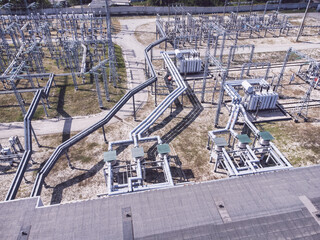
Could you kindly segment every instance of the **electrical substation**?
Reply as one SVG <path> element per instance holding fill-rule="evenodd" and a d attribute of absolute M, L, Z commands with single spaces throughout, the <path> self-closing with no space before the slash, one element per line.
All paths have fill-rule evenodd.
<path fill-rule="evenodd" d="M 78 200 L 75 195 L 87 194 L 85 198 L 113 199 L 114 195 L 130 197 L 140 196 L 132 192 L 151 193 L 193 187 L 200 184 L 222 184 L 226 181 L 244 181 L 248 179 L 271 178 L 293 174 L 297 166 L 302 166 L 287 153 L 296 147 L 290 141 L 291 134 L 279 132 L 285 128 L 278 123 L 287 123 L 318 129 L 320 100 L 320 51 L 318 47 L 320 38 L 320 21 L 311 24 L 300 16 L 295 18 L 281 11 L 282 1 L 269 1 L 258 11 L 254 11 L 253 2 L 226 2 L 219 12 L 208 14 L 194 14 L 182 4 L 171 4 L 166 13 L 134 23 L 135 18 L 111 17 L 109 5 L 99 11 L 83 11 L 79 13 L 58 11 L 48 14 L 29 10 L 28 15 L 5 14 L 0 16 L 0 56 L 1 84 L 0 93 L 3 103 L 6 96 L 13 96 L 15 109 L 23 120 L 23 134 L 14 133 L 0 142 L 0 164 L 4 166 L 3 177 L 9 169 L 12 177 L 5 180 L 5 201 L 9 202 L 19 197 L 44 198 L 46 204 L 56 204 L 67 199 Z M 95 94 L 95 116 L 89 114 L 82 120 L 79 116 L 56 120 L 50 116 L 51 109 L 63 106 L 65 92 L 52 93 L 62 81 L 70 80 L 63 90 L 71 86 L 74 96 L 86 90 Z M 126 87 L 120 76 L 115 43 L 121 47 L 126 70 Z M 214 203 L 224 224 L 232 221 L 221 199 L 215 198 Z M 59 122 L 64 121 L 62 141 L 53 141 L 56 135 L 46 134 L 44 124 L 48 123 L 48 129 L 56 134 L 61 134 L 60 130 L 52 131 Z M 71 104 L 75 109 L 87 108 L 80 102 L 86 98 L 81 96 L 79 100 L 72 100 Z M 121 214 L 131 219 L 131 209 L 127 208 Z M 18 129 L 16 120 L 4 126 Z M 118 21 L 121 31 L 116 33 L 113 24 Z M 113 89 L 125 89 L 123 94 L 113 93 Z M 86 118 L 93 119 L 90 124 L 81 126 Z M 81 89 L 85 84 L 92 84 L 93 89 Z M 88 188 L 100 190 L 84 193 Z M 67 198 L 69 187 L 73 189 Z M 295 138 L 304 138 L 297 133 Z"/>
<path fill-rule="evenodd" d="M 239 12 L 239 4 L 234 12 L 226 13 L 227 0 L 222 14 L 202 15 L 194 16 L 186 11 L 183 5 L 172 5 L 169 16 L 156 16 L 155 24 L 156 41 L 150 44 L 145 50 L 144 70 L 148 80 L 129 91 L 108 113 L 102 120 L 65 141 L 52 154 L 37 174 L 32 191 L 30 196 L 39 196 L 45 178 L 61 156 L 65 155 L 71 168 L 73 162 L 67 152 L 70 147 L 96 130 L 102 128 L 105 141 L 109 147 L 103 154 L 105 163 L 104 172 L 107 195 L 111 195 L 149 189 L 171 187 L 175 185 L 170 169 L 172 162 L 170 155 L 170 145 L 159 136 L 148 135 L 148 129 L 170 108 L 170 116 L 174 108 L 183 108 L 185 104 L 183 98 L 196 103 L 200 110 L 202 103 L 211 103 L 214 107 L 213 126 L 223 128 L 208 130 L 207 137 L 208 160 L 213 166 L 214 172 L 231 176 L 238 176 L 292 168 L 292 164 L 277 147 L 273 142 L 274 138 L 270 132 L 257 130 L 255 123 L 295 119 L 307 121 L 309 104 L 313 106 L 310 97 L 313 91 L 319 91 L 320 62 L 312 56 L 290 47 L 282 57 L 284 62 L 260 62 L 255 60 L 256 45 L 248 43 L 253 39 L 283 38 L 300 35 L 320 36 L 320 25 L 304 25 L 300 27 L 290 23 L 288 16 L 279 12 L 280 3 L 276 1 L 277 10 L 269 12 L 265 9 L 263 13 L 256 13 L 251 10 L 246 13 Z M 50 90 L 55 87 L 55 79 L 62 76 L 70 76 L 76 92 L 79 84 L 84 84 L 88 75 L 94 79 L 99 107 L 104 108 L 102 99 L 110 101 L 109 84 L 116 88 L 119 78 L 116 67 L 117 63 L 112 38 L 110 14 L 106 8 L 106 14 L 101 12 L 89 12 L 81 14 L 65 14 L 58 12 L 53 15 L 31 13 L 27 16 L 1 16 L 1 57 L 0 61 L 2 89 L 1 94 L 14 94 L 24 118 L 25 144 L 24 149 L 16 135 L 10 140 L 11 148 L 1 148 L 1 158 L 9 163 L 18 162 L 19 166 L 6 198 L 8 200 L 15 198 L 29 161 L 32 160 L 32 134 L 40 147 L 38 139 L 32 125 L 32 118 L 40 102 L 47 117 L 50 106 Z M 120 139 L 108 142 L 108 134 L 103 128 L 129 100 L 133 100 L 133 115 L 136 120 L 134 96 L 148 86 L 154 98 L 155 108 L 135 127 L 130 131 L 128 139 Z M 289 69 L 291 74 L 289 84 L 294 84 L 297 77 L 309 85 L 300 100 L 294 104 L 294 108 L 286 109 L 285 97 L 282 93 L 283 79 Z M 49 57 L 58 68 L 65 68 L 65 73 L 46 72 L 43 61 L 44 56 Z M 129 146 L 131 150 L 131 160 L 120 159 L 115 149 Z M 34 92 L 34 97 L 28 110 L 23 96 L 24 92 Z M 152 147 L 152 157 L 145 158 L 146 146 L 145 142 L 156 142 Z M 223 109 L 227 110 L 229 116 L 222 121 L 221 116 Z M 235 126 L 240 126 L 240 131 L 235 130 Z"/>

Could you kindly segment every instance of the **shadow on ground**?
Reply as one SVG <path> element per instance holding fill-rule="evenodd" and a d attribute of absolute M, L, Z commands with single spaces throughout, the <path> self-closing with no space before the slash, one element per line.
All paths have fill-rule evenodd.
<path fill-rule="evenodd" d="M 74 185 L 79 183 L 87 179 L 92 177 L 103 168 L 104 164 L 104 162 L 105 161 L 101 160 L 91 168 L 82 174 L 79 175 L 72 178 L 53 187 L 53 191 L 50 204 L 56 204 L 61 203 L 63 195 L 63 190 Z M 46 187 L 49 188 L 51 187 L 47 185 Z"/>

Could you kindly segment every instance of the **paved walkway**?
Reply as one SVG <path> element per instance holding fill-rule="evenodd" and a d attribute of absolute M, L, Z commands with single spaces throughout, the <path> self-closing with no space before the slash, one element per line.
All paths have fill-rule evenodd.
<path fill-rule="evenodd" d="M 133 88 L 145 81 L 144 68 L 144 51 L 145 47 L 141 43 L 137 41 L 134 35 L 134 32 L 137 26 L 154 21 L 154 19 L 135 19 L 121 20 L 120 18 L 121 28 L 121 32 L 116 35 L 113 40 L 117 44 L 121 46 L 126 64 L 128 84 L 128 88 Z M 98 114 L 86 116 L 81 116 L 63 119 L 52 119 L 32 121 L 32 125 L 37 135 L 41 135 L 66 132 L 65 133 L 76 131 L 80 131 L 89 127 L 104 117 L 108 113 L 108 109 Z M 13 135 L 24 136 L 24 126 L 23 122 L 13 122 L 11 123 L 0 123 L 0 139 L 6 139 Z M 111 123 L 112 123 L 133 115 L 133 106 L 132 101 L 129 101 L 117 115 L 117 117 L 112 119 Z M 146 103 L 148 96 L 148 90 L 146 89 L 135 95 L 136 110 L 142 107 Z"/>
<path fill-rule="evenodd" d="M 292 43 L 294 42 L 287 43 L 267 44 L 261 44 L 257 46 L 255 46 L 254 53 L 264 53 L 273 52 L 286 51 L 291 47 L 296 50 L 318 49 L 320 49 L 320 38 L 318 43 L 305 42 L 299 43 Z M 245 48 L 243 49 L 237 49 L 236 53 L 250 53 L 251 49 Z M 229 51 L 225 51 L 224 54 L 225 55 L 229 54 Z M 282 59 L 279 59 L 280 61 L 284 59 L 286 55 L 283 55 Z"/>
<path fill-rule="evenodd" d="M 307 17 L 306 19 L 313 18 L 319 19 L 320 21 L 320 12 L 308 12 Z M 291 17 L 301 17 L 301 20 L 304 15 L 304 13 L 289 13 L 291 14 L 286 14 L 289 15 Z M 314 25 L 315 25 L 319 24 L 315 22 Z"/>

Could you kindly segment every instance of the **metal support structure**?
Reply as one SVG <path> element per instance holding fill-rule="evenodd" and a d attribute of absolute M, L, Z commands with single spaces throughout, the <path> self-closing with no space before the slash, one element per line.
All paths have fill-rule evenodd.
<path fill-rule="evenodd" d="M 135 102 L 135 98 L 133 94 L 132 98 L 133 104 L 133 111 L 134 121 L 136 121 L 136 115 Z"/>
<path fill-rule="evenodd" d="M 102 126 L 102 128 L 104 140 L 104 141 L 107 145 L 108 143 L 105 132 L 104 126 Z"/>
<path fill-rule="evenodd" d="M 203 79 L 203 83 L 201 97 L 201 102 L 204 103 L 205 101 L 205 96 L 206 84 L 208 72 L 208 68 L 210 55 L 211 37 L 211 32 L 208 32 L 207 49 L 206 47 L 205 60 L 204 72 Z"/>
<path fill-rule="evenodd" d="M 216 171 L 219 167 L 225 170 L 229 176 L 237 176 L 288 169 L 292 167 L 290 163 L 276 147 L 271 141 L 274 139 L 269 132 L 260 132 L 249 119 L 245 109 L 242 104 L 241 97 L 235 89 L 235 87 L 240 87 L 245 80 L 240 80 L 236 81 L 229 81 L 225 83 L 225 90 L 232 99 L 232 109 L 229 119 L 225 128 L 208 132 L 209 137 L 208 139 L 207 148 L 211 150 L 210 155 L 210 163 L 212 163 L 214 158 L 215 162 L 214 171 Z M 251 141 L 248 135 L 243 133 L 239 135 L 234 129 L 240 112 L 242 114 L 245 126 L 253 133 L 255 139 L 251 148 L 249 145 Z M 224 135 L 229 134 L 229 138 L 228 142 L 224 137 L 218 137 L 218 135 Z M 215 148 L 209 146 L 211 141 L 215 144 Z M 256 146 L 256 140 L 259 139 L 260 146 Z M 261 84 L 265 85 L 266 81 L 262 81 Z M 234 142 L 238 142 L 237 146 L 235 146 Z M 231 138 L 233 139 L 233 143 L 231 144 Z M 252 80 L 251 82 L 256 82 L 256 80 Z"/>
<path fill-rule="evenodd" d="M 311 0 L 309 0 L 304 14 L 299 30 L 296 40 L 297 43 L 299 40 L 300 35 L 302 34 L 303 30 L 304 23 L 306 18 L 310 3 L 311 3 Z"/>

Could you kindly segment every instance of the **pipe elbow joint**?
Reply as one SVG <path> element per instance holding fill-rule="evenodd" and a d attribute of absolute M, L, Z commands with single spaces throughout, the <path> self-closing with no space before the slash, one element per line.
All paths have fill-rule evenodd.
<path fill-rule="evenodd" d="M 113 149 L 113 142 L 109 142 L 108 149 L 108 151 L 112 151 Z"/>

